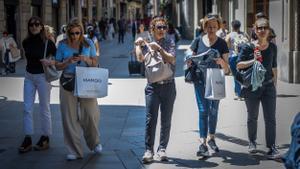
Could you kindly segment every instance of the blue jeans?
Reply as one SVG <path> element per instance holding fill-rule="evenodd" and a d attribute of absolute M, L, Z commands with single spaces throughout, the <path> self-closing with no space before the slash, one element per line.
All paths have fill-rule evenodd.
<path fill-rule="evenodd" d="M 237 56 L 233 56 L 235 55 L 229 57 L 229 62 L 230 68 L 232 72 L 234 79 L 234 89 L 236 96 L 240 97 L 241 95 L 241 85 L 237 82 L 235 78 L 237 70 L 236 71 L 236 66 Z"/>
<path fill-rule="evenodd" d="M 245 99 L 248 115 L 247 124 L 249 141 L 254 142 L 256 141 L 257 135 L 257 123 L 260 103 L 262 104 L 265 126 L 265 130 L 266 144 L 269 148 L 273 145 L 275 144 L 276 132 L 276 89 L 273 82 L 264 85 L 257 90 L 253 92 L 252 93 L 251 88 L 243 88 L 242 92 Z"/>
<path fill-rule="evenodd" d="M 38 119 L 41 125 L 41 132 L 40 134 L 44 135 L 48 135 L 48 136 L 52 134 L 52 125 L 50 107 L 50 99 L 51 87 L 50 83 L 46 81 L 45 76 L 44 74 L 32 74 L 26 71 L 25 74 L 24 84 L 23 95 L 24 104 L 23 123 L 23 127 L 25 135 L 30 135 L 34 134 L 34 120 L 33 116 L 34 104 L 36 96 L 36 93 L 38 93 L 39 103 L 39 110 L 40 114 Z"/>
<path fill-rule="evenodd" d="M 161 111 L 161 121 L 160 140 L 158 149 L 166 149 L 168 144 L 169 140 L 171 125 L 171 120 L 173 109 L 174 102 L 176 97 L 176 91 L 175 84 L 176 83 L 172 82 L 171 83 L 163 84 L 147 84 L 146 89 L 145 87 L 146 107 L 146 118 L 145 141 L 145 146 L 147 150 L 149 150 L 153 151 L 155 136 L 156 127 L 157 123 L 158 113 L 159 107 Z"/>
<path fill-rule="evenodd" d="M 209 134 L 215 134 L 217 123 L 218 116 L 219 100 L 210 100 L 205 98 L 205 87 L 203 83 L 194 83 L 195 94 L 199 112 L 199 127 L 200 137 L 203 138 L 207 138 L 208 132 L 209 130 Z"/>

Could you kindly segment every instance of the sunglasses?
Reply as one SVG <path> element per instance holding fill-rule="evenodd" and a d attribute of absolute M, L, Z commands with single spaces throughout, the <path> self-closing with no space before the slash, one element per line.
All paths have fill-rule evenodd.
<path fill-rule="evenodd" d="M 165 25 L 158 25 L 157 24 L 156 29 L 161 30 L 166 30 L 167 28 L 167 26 Z"/>
<path fill-rule="evenodd" d="M 210 14 L 206 16 L 208 17 L 207 18 L 208 20 L 213 19 L 218 19 L 219 18 L 218 15 L 214 14 Z"/>
<path fill-rule="evenodd" d="M 262 30 L 266 30 L 270 28 L 267 26 L 260 26 L 262 27 L 258 27 L 255 29 L 262 31 Z"/>
<path fill-rule="evenodd" d="M 34 27 L 39 27 L 41 24 L 37 22 L 33 22 L 35 23 L 30 23 L 29 26 L 31 27 L 36 26 Z"/>
<path fill-rule="evenodd" d="M 80 35 L 82 33 L 80 32 L 70 32 L 70 35 L 74 35 L 72 36 L 76 35 Z"/>

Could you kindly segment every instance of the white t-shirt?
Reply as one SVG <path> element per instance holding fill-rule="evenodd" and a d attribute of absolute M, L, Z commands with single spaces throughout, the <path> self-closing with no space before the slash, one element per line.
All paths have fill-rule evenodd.
<path fill-rule="evenodd" d="M 148 31 L 144 31 L 144 32 L 139 33 L 136 35 L 136 39 L 140 37 L 149 42 L 151 41 L 151 37 L 149 32 Z"/>

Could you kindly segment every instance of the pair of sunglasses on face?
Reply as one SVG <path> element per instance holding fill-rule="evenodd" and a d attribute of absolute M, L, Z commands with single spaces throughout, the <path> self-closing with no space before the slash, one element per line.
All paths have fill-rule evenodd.
<path fill-rule="evenodd" d="M 158 30 L 166 30 L 167 28 L 167 26 L 165 25 L 157 25 L 154 27 Z"/>
<path fill-rule="evenodd" d="M 41 24 L 39 22 L 33 22 L 29 24 L 30 27 L 34 27 L 32 26 L 39 27 Z"/>
<path fill-rule="evenodd" d="M 270 28 L 267 26 L 263 26 L 259 27 L 256 27 L 256 29 L 260 31 L 264 30 L 268 30 Z"/>
<path fill-rule="evenodd" d="M 207 18 L 208 20 L 213 19 L 218 19 L 220 17 L 216 14 L 211 14 L 207 15 Z"/>
<path fill-rule="evenodd" d="M 80 35 L 82 33 L 80 32 L 70 32 L 70 35 L 74 36 L 75 35 Z"/>

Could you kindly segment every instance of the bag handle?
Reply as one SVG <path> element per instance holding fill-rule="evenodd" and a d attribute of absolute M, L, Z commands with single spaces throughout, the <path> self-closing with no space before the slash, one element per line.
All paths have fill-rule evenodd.
<path fill-rule="evenodd" d="M 149 50 L 149 51 L 151 54 L 152 56 L 155 51 L 150 47 L 150 46 L 148 42 L 144 40 L 145 45 L 146 45 Z"/>
<path fill-rule="evenodd" d="M 47 48 L 48 44 L 48 38 L 45 43 L 45 46 L 43 58 L 46 59 Z"/>
<path fill-rule="evenodd" d="M 146 65 L 150 62 L 150 58 L 149 57 L 150 57 L 156 60 L 157 62 L 162 61 L 164 64 L 164 61 L 161 55 L 160 57 L 159 54 L 151 48 L 148 42 L 144 40 L 144 42 L 147 47 L 149 51 L 150 52 L 148 52 L 150 56 L 148 56 L 148 60 L 149 61 L 145 61 L 145 65 Z"/>

